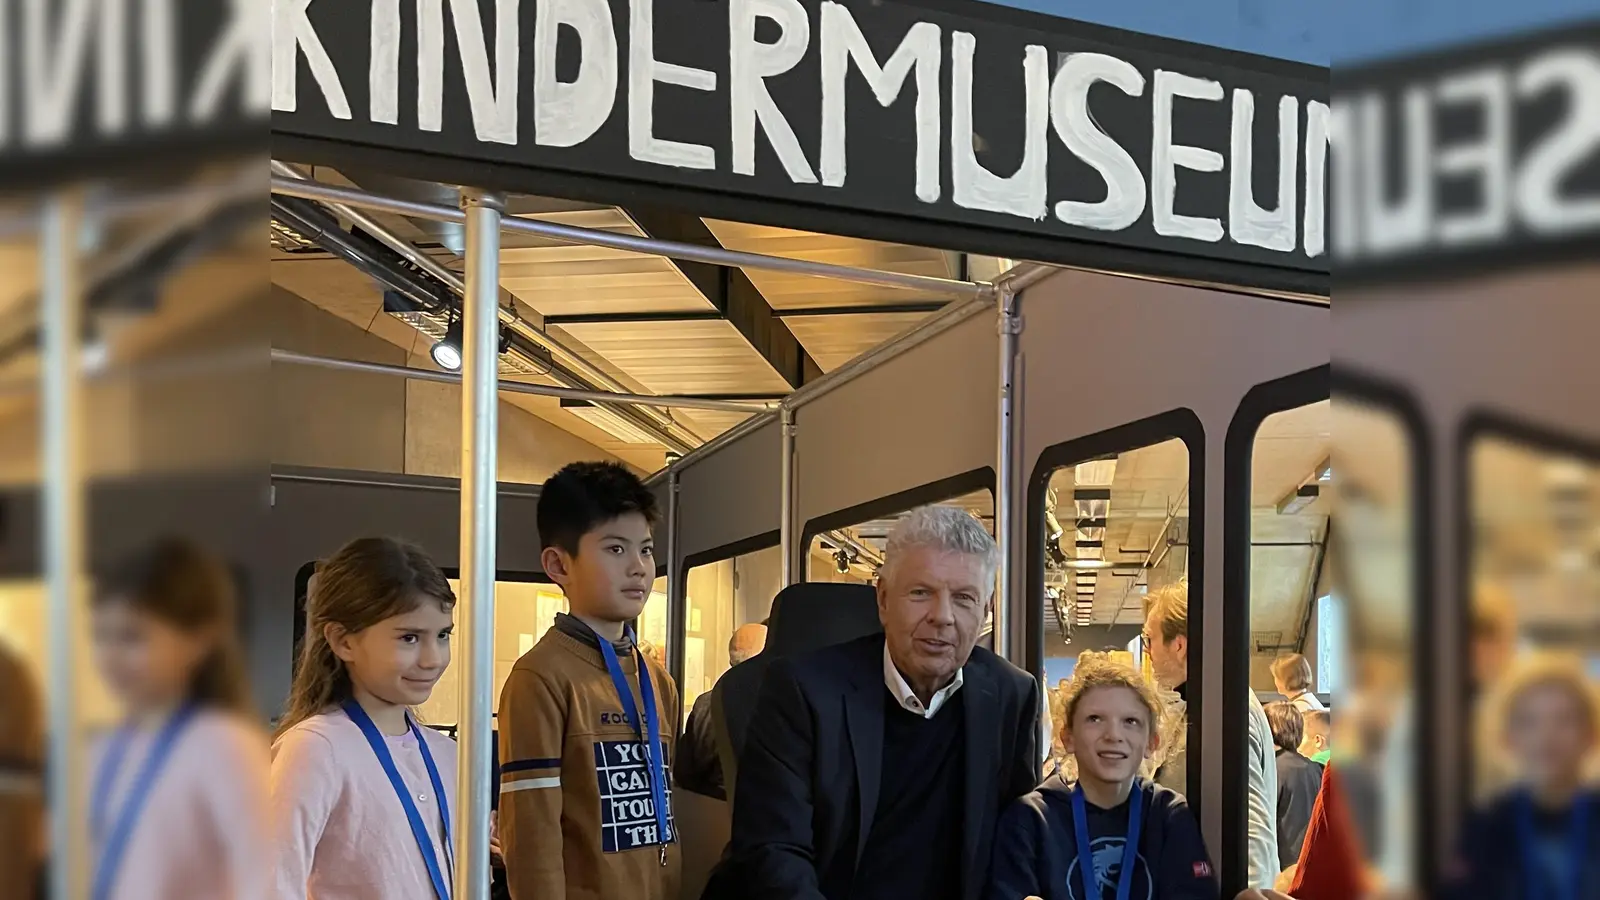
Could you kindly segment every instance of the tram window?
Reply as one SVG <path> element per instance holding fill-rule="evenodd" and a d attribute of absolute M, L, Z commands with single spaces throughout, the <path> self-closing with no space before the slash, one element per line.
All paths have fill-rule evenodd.
<path fill-rule="evenodd" d="M 1328 539 L 1327 573 L 1337 573 L 1337 593 L 1344 616 L 1345 661 L 1340 689 L 1332 695 L 1332 755 L 1368 866 L 1382 884 L 1399 891 L 1414 885 L 1418 825 L 1413 798 L 1424 741 L 1417 736 L 1415 654 L 1419 637 L 1414 620 L 1416 559 L 1413 552 L 1415 523 L 1412 439 L 1399 418 L 1389 411 L 1341 395 L 1332 402 L 1333 457 L 1337 464 L 1332 483 L 1337 522 Z"/>
<path fill-rule="evenodd" d="M 1082 653 L 1100 652 L 1129 663 L 1160 684 L 1175 712 L 1157 758 L 1147 763 L 1145 774 L 1188 794 L 1185 760 L 1186 728 L 1176 690 L 1184 685 L 1189 675 L 1182 642 L 1164 642 L 1154 649 L 1146 645 L 1145 597 L 1152 591 L 1182 583 L 1188 571 L 1190 457 L 1182 439 L 1172 439 L 1120 453 L 1065 465 L 1052 472 L 1045 497 L 1045 515 L 1044 668 L 1050 706 L 1052 758 L 1046 770 L 1060 765 L 1071 778 L 1074 763 L 1062 747 L 1061 732 L 1066 723 L 1062 696 Z"/>
<path fill-rule="evenodd" d="M 64 687 L 52 684 L 48 677 L 48 630 L 45 582 L 36 580 L 0 580 L 0 654 L 10 656 L 28 672 L 37 688 L 48 692 Z M 110 727 L 120 720 L 121 714 L 115 700 L 94 667 L 89 624 L 85 617 L 83 631 L 79 639 L 78 713 L 80 723 L 88 732 Z M 0 695 L 0 710 L 9 702 L 25 702 L 25 698 Z M 11 690 L 15 686 L 7 685 L 0 690 Z"/>
<path fill-rule="evenodd" d="M 1474 439 L 1469 450 L 1472 537 L 1471 583 L 1467 601 L 1468 678 L 1475 708 L 1468 719 L 1476 722 L 1469 774 L 1475 801 L 1483 802 L 1525 776 L 1504 725 L 1512 710 L 1493 703 L 1521 669 L 1546 663 L 1568 666 L 1593 686 L 1600 663 L 1600 455 L 1586 457 L 1533 442 L 1486 434 Z"/>
<path fill-rule="evenodd" d="M 1297 861 L 1310 818 L 1311 799 L 1320 784 L 1320 766 L 1331 755 L 1314 727 L 1308 740 L 1303 714 L 1327 711 L 1332 675 L 1340 664 L 1318 652 L 1324 624 L 1320 615 L 1333 607 L 1319 602 L 1329 594 L 1330 575 L 1325 566 L 1332 499 L 1332 403 L 1326 400 L 1273 414 L 1261 422 L 1253 441 L 1250 493 L 1250 560 L 1248 608 L 1250 686 L 1262 704 L 1288 703 L 1287 715 L 1252 717 L 1251 727 L 1261 743 L 1245 742 L 1245 771 L 1250 779 L 1265 768 L 1278 776 L 1277 796 L 1264 797 L 1265 809 L 1253 807 L 1246 820 L 1252 870 L 1268 882 Z M 1266 835 L 1274 836 L 1278 858 L 1266 860 Z"/>
<path fill-rule="evenodd" d="M 567 602 L 558 587 L 548 584 L 498 580 L 495 591 L 494 652 L 494 707 L 498 708 L 500 691 L 518 659 L 538 641 L 552 625 L 557 613 L 567 611 Z M 459 675 L 461 658 L 457 654 L 436 685 L 428 701 L 417 709 L 421 721 L 438 726 L 453 726 L 460 721 Z M 461 593 L 460 581 L 452 579 L 449 583 L 459 598 Z M 663 598 L 651 597 L 651 603 L 666 604 Z"/>
<path fill-rule="evenodd" d="M 680 687 L 685 721 L 696 699 L 714 686 L 718 678 L 730 667 L 729 644 L 736 629 L 744 625 L 765 622 L 782 581 L 782 557 L 780 547 L 771 547 L 694 567 L 687 572 L 683 683 Z"/>

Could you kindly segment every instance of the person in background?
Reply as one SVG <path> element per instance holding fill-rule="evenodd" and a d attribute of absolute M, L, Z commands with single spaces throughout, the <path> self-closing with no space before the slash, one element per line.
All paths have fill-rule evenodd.
<path fill-rule="evenodd" d="M 1277 816 L 1280 871 L 1295 865 L 1299 858 L 1315 802 L 1322 780 L 1322 766 L 1301 755 L 1298 749 L 1302 742 L 1303 723 L 1300 713 L 1291 702 L 1281 701 L 1266 705 L 1265 710 L 1276 747 L 1276 761 L 1278 780 Z"/>
<path fill-rule="evenodd" d="M 677 787 L 720 800 L 726 800 L 724 777 L 716 739 L 713 717 L 713 691 L 705 691 L 698 696 L 691 709 L 673 766 L 673 774 Z M 730 670 L 763 651 L 767 635 L 767 627 L 763 622 L 743 625 L 734 631 L 729 643 Z"/>
<path fill-rule="evenodd" d="M 6 724 L 0 731 L 0 872 L 11 873 L 0 881 L 0 900 L 37 900 L 46 854 L 44 805 L 45 713 L 36 681 L 25 661 L 0 640 L 0 720 Z"/>
<path fill-rule="evenodd" d="M 236 584 L 223 561 L 189 541 L 165 538 L 127 558 L 99 578 L 90 608 L 95 665 L 123 714 L 122 723 L 91 751 L 90 838 L 94 853 L 91 894 L 97 900 L 186 897 L 261 898 L 269 864 L 267 848 L 267 756 L 265 735 L 254 723 L 238 639 Z"/>
<path fill-rule="evenodd" d="M 987 900 L 1102 900 L 1105 896 L 1148 898 L 1152 900 L 1216 900 L 1220 890 L 1196 819 L 1181 794 L 1139 778 L 1140 765 L 1160 748 L 1162 703 L 1153 688 L 1132 668 L 1101 658 L 1079 663 L 1064 703 L 1063 739 L 1077 763 L 1078 781 L 1072 786 L 1058 774 L 1008 808 L 996 828 L 994 865 Z"/>
<path fill-rule="evenodd" d="M 1038 785 L 1041 687 L 1035 678 L 975 644 L 993 598 L 1000 552 L 983 524 L 962 509 L 930 505 L 910 512 L 890 534 L 876 596 L 884 632 L 775 663 L 766 675 L 737 774 L 730 853 L 713 875 L 704 897 L 726 900 L 978 900 L 987 889 L 996 821 L 1005 808 Z"/>
<path fill-rule="evenodd" d="M 635 474 L 619 464 L 586 462 L 567 465 L 544 483 L 538 502 L 537 519 L 544 571 L 562 588 L 572 612 L 560 614 L 538 643 L 518 660 L 503 686 L 499 709 L 501 774 L 499 822 L 510 891 L 514 900 L 589 900 L 593 898 L 676 900 L 679 892 L 680 850 L 672 817 L 669 774 L 681 712 L 676 686 L 658 661 L 644 653 L 628 624 L 642 615 L 656 572 L 652 531 L 657 511 L 655 498 Z"/>
<path fill-rule="evenodd" d="M 1501 740 L 1515 781 L 1503 794 L 1469 816 L 1461 832 L 1459 852 L 1448 867 L 1441 896 L 1450 900 L 1523 900 L 1536 897 L 1563 900 L 1591 900 L 1600 896 L 1600 793 L 1586 783 L 1586 771 L 1600 745 L 1600 708 L 1579 660 L 1565 655 L 1539 654 L 1517 664 L 1494 698 Z"/>
<path fill-rule="evenodd" d="M 1279 871 L 1276 818 L 1277 772 L 1270 726 L 1254 691 L 1248 691 L 1247 776 L 1246 795 L 1249 884 L 1259 888 L 1271 888 Z M 1186 581 L 1178 581 L 1145 595 L 1145 624 L 1142 640 L 1147 649 L 1158 685 L 1179 695 L 1180 715 L 1187 705 L 1188 673 L 1188 594 Z M 1157 774 L 1156 781 L 1181 793 L 1189 791 L 1186 745 L 1170 752 Z M 1174 729 L 1180 736 L 1185 728 Z"/>
<path fill-rule="evenodd" d="M 1332 732 L 1331 713 L 1326 710 L 1310 710 L 1301 713 L 1303 738 L 1297 752 L 1320 765 L 1325 765 L 1330 761 L 1332 754 Z"/>
<path fill-rule="evenodd" d="M 408 709 L 425 703 L 450 663 L 455 596 L 443 574 L 420 548 L 389 538 L 360 538 L 346 545 L 320 566 L 307 606 L 307 628 L 287 707 L 281 720 L 272 760 L 273 847 L 276 853 L 271 896 L 280 900 L 448 899 L 455 866 L 451 856 L 457 763 L 457 745 L 438 731 L 419 725 Z"/>
<path fill-rule="evenodd" d="M 1297 653 L 1280 655 L 1271 665 L 1271 672 L 1276 690 L 1299 711 L 1305 712 L 1326 710 L 1325 706 L 1312 690 L 1314 677 L 1312 666 L 1306 657 Z"/>

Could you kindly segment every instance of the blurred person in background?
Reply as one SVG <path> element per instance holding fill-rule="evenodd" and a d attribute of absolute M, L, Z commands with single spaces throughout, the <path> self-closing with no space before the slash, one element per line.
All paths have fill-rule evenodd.
<path fill-rule="evenodd" d="M 97 862 L 92 877 L 94 900 L 263 897 L 268 865 L 266 834 L 267 760 L 265 736 L 254 723 L 237 635 L 235 581 L 225 563 L 190 542 L 166 539 L 129 558 L 101 579 L 91 605 L 94 657 L 102 678 L 123 711 L 123 724 L 90 753 L 95 765 L 90 797 L 90 836 Z"/>
<path fill-rule="evenodd" d="M 1270 725 L 1276 747 L 1275 758 L 1278 780 L 1277 815 L 1280 870 L 1290 869 L 1299 858 L 1313 809 L 1322 781 L 1322 766 L 1301 755 L 1298 748 L 1302 745 L 1303 727 L 1301 715 L 1291 701 L 1268 703 L 1264 710 Z"/>
<path fill-rule="evenodd" d="M 274 863 L 271 896 L 284 900 L 405 900 L 450 897 L 454 867 L 451 855 L 452 812 L 456 807 L 457 746 L 447 736 L 418 724 L 408 709 L 425 703 L 450 662 L 455 595 L 435 563 L 418 547 L 388 538 L 362 538 L 347 544 L 318 569 L 316 586 L 308 599 L 307 630 L 287 709 L 274 744 L 271 776 Z"/>
<path fill-rule="evenodd" d="M 1305 712 L 1326 710 L 1321 701 L 1312 691 L 1314 674 L 1309 660 L 1300 653 L 1280 655 L 1271 665 L 1271 672 L 1276 691 L 1300 711 Z"/>
<path fill-rule="evenodd" d="M 1276 810 L 1278 790 L 1271 729 L 1255 691 L 1248 693 L 1247 778 L 1248 883 L 1259 888 L 1272 888 L 1280 870 L 1279 864 Z M 1186 722 L 1188 679 L 1188 594 L 1186 581 L 1178 581 L 1145 595 L 1145 622 L 1142 640 L 1159 686 L 1178 695 L 1175 719 Z M 1156 775 L 1156 781 L 1181 793 L 1188 791 L 1186 745 L 1173 748 Z M 1186 724 L 1177 727 L 1179 736 L 1186 730 Z"/>
<path fill-rule="evenodd" d="M 1447 868 L 1443 896 L 1452 900 L 1589 900 L 1600 896 L 1600 793 L 1584 782 L 1586 771 L 1600 745 L 1600 705 L 1578 659 L 1554 653 L 1533 656 L 1518 665 L 1500 686 L 1493 703 L 1501 744 L 1513 778 L 1510 787 L 1471 815 L 1462 830 L 1458 854 Z"/>
<path fill-rule="evenodd" d="M 1320 765 L 1325 765 L 1330 761 L 1332 753 L 1332 723 L 1330 711 L 1325 710 L 1310 710 L 1301 713 L 1303 738 L 1297 752 Z"/>
<path fill-rule="evenodd" d="M 0 641 L 0 721 L 5 723 L 0 732 L 0 874 L 0 900 L 33 900 L 37 895 L 45 854 L 43 793 L 44 715 L 39 688 L 23 660 Z"/>
<path fill-rule="evenodd" d="M 718 749 L 712 712 L 713 691 L 705 691 L 696 698 L 686 723 L 684 736 L 679 745 L 677 757 L 673 765 L 673 777 L 678 787 L 720 800 L 726 800 L 724 776 Z M 729 644 L 730 670 L 763 651 L 767 635 L 767 626 L 763 622 L 744 625 L 734 631 Z"/>

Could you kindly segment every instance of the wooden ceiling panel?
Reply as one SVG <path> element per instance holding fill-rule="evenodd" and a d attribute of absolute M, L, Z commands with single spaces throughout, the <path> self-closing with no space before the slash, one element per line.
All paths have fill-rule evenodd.
<path fill-rule="evenodd" d="M 730 323 L 723 321 L 569 324 L 562 328 L 653 392 L 664 394 L 718 394 L 787 393 L 788 385 Z"/>
<path fill-rule="evenodd" d="M 947 254 L 937 250 L 716 220 L 705 222 L 725 247 L 749 252 L 884 271 L 900 272 L 951 278 Z M 852 306 L 931 299 L 913 292 L 857 284 L 820 277 L 777 272 L 748 270 L 747 274 L 775 309 L 827 306 Z"/>
<path fill-rule="evenodd" d="M 924 313 L 874 313 L 836 316 L 803 316 L 786 318 L 784 322 L 810 355 L 824 371 L 830 371 L 908 330 L 928 315 Z"/>

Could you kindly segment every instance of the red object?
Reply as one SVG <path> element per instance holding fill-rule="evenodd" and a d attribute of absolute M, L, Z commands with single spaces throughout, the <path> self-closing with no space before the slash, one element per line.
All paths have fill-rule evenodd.
<path fill-rule="evenodd" d="M 1325 767 L 1321 788 L 1314 805 L 1307 833 L 1289 894 L 1296 900 L 1348 900 L 1361 896 L 1365 890 L 1365 866 L 1349 810 L 1334 767 L 1331 763 Z"/>
<path fill-rule="evenodd" d="M 1193 864 L 1193 872 L 1195 878 L 1209 878 L 1212 873 L 1209 863 L 1204 861 L 1200 861 Z"/>

